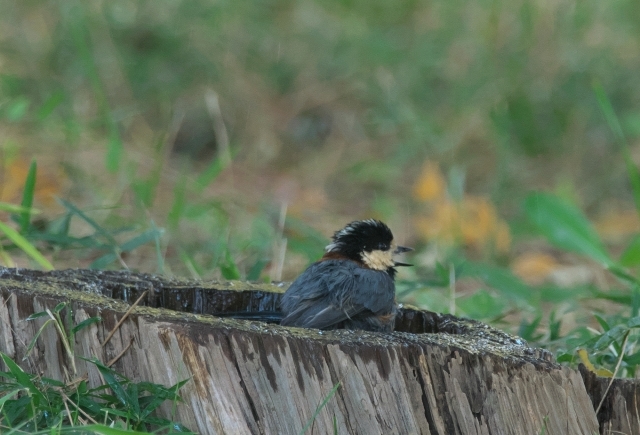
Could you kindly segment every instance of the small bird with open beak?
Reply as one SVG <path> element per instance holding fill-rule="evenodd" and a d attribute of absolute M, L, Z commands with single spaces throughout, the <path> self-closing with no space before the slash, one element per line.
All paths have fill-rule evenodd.
<path fill-rule="evenodd" d="M 281 308 L 284 316 L 280 325 L 324 329 L 359 329 L 372 331 L 389 332 L 394 329 L 397 306 L 395 298 L 395 283 L 396 267 L 411 265 L 394 260 L 393 256 L 413 249 L 395 245 L 392 233 L 388 226 L 378 220 L 368 219 L 350 223 L 333 235 L 333 242 L 326 247 L 324 256 L 305 270 L 291 285 L 281 299 Z"/>

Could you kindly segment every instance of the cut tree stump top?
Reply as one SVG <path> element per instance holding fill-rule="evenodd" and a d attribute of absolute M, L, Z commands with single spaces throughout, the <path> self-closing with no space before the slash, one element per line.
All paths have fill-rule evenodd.
<path fill-rule="evenodd" d="M 107 362 L 127 349 L 113 367 L 128 378 L 169 385 L 190 378 L 180 392 L 186 403 L 178 406 L 175 420 L 202 434 L 298 434 L 312 421 L 307 433 L 332 434 L 336 425 L 340 434 L 595 434 L 612 421 L 597 422 L 592 401 L 602 396 L 590 398 L 580 373 L 556 364 L 548 352 L 530 347 L 522 340 L 478 322 L 404 307 L 400 311 L 395 333 L 340 330 L 334 331 L 283 327 L 275 324 L 220 317 L 206 313 L 277 310 L 279 298 L 287 285 L 177 280 L 127 272 L 71 270 L 49 272 L 0 268 L 0 350 L 20 362 L 43 320 L 23 322 L 29 315 L 68 301 L 76 324 L 89 317 L 100 316 L 104 320 L 76 334 L 76 353 Z M 66 362 L 53 327 L 45 331 L 22 366 L 32 372 L 62 380 Z M 135 308 L 104 347 L 100 345 L 136 299 L 147 290 L 144 305 Z M 100 380 L 95 368 L 78 359 L 78 367 L 95 386 Z M 337 391 L 318 409 L 338 383 Z M 167 416 L 171 414 L 171 403 L 164 410 Z"/>

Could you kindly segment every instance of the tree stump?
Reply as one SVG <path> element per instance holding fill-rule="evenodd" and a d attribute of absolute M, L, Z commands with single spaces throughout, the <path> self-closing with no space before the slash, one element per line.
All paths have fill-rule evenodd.
<path fill-rule="evenodd" d="M 218 317 L 207 313 L 234 311 L 271 311 L 277 309 L 279 297 L 286 286 L 235 282 L 193 282 L 125 272 L 74 270 L 47 272 L 0 268 L 0 350 L 20 362 L 43 320 L 22 321 L 30 315 L 66 301 L 72 309 L 75 324 L 95 315 L 104 319 L 75 335 L 78 354 L 108 361 L 132 343 L 113 367 L 129 378 L 168 385 L 190 378 L 180 392 L 186 403 L 178 406 L 175 419 L 201 434 L 298 434 L 311 422 L 307 433 L 322 434 L 335 433 L 368 434 L 523 434 L 591 434 L 599 432 L 594 407 L 579 373 L 554 363 L 549 352 L 528 347 L 524 341 L 475 321 L 406 308 L 401 308 L 395 333 L 338 330 L 332 331 L 282 327 L 275 324 Z M 61 380 L 66 362 L 54 328 L 43 332 L 29 358 L 21 365 L 31 372 Z M 100 345 L 135 300 L 146 291 L 145 306 L 136 307 L 104 347 Z M 91 384 L 99 383 L 98 370 L 79 359 L 77 369 L 88 374 Z"/>
<path fill-rule="evenodd" d="M 601 434 L 640 434 L 640 384 L 637 379 L 614 379 L 598 377 L 580 364 L 579 370 L 583 378 L 584 382 L 595 408 L 599 405 L 606 390 L 607 391 L 605 399 L 597 416 Z"/>

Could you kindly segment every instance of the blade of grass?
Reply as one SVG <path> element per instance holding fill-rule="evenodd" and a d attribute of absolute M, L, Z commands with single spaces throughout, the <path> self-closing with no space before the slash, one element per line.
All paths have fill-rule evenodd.
<path fill-rule="evenodd" d="M 248 271 L 246 279 L 249 281 L 258 281 L 262 272 L 269 262 L 269 260 L 265 259 L 258 259 L 254 264 Z"/>
<path fill-rule="evenodd" d="M 148 435 L 148 432 L 144 432 L 134 431 L 127 429 L 119 429 L 102 425 L 90 425 L 86 426 L 83 426 L 81 432 L 76 428 L 65 428 L 60 431 L 61 434 L 69 432 L 70 433 L 93 433 L 103 435 Z"/>
<path fill-rule="evenodd" d="M 90 359 L 82 358 L 93 363 L 97 368 L 121 404 L 127 406 L 132 405 L 132 399 L 129 395 L 123 384 L 129 381 L 125 377 L 118 374 L 113 370 L 103 364 L 95 358 Z M 122 380 L 122 381 L 118 379 L 119 376 Z"/>
<path fill-rule="evenodd" d="M 35 214 L 40 213 L 40 211 L 32 208 L 28 208 L 21 206 L 4 202 L 0 202 L 0 211 L 5 211 L 10 213 L 21 214 L 25 212 L 29 212 L 31 214 Z"/>
<path fill-rule="evenodd" d="M 16 267 L 15 263 L 9 254 L 5 251 L 1 245 L 0 246 L 0 260 L 5 267 L 12 268 Z"/>
<path fill-rule="evenodd" d="M 19 233 L 15 230 L 4 223 L 0 221 L 0 232 L 3 232 L 9 240 L 40 265 L 44 270 L 53 270 L 54 268 L 50 262 L 28 241 Z"/>
<path fill-rule="evenodd" d="M 157 271 L 160 275 L 164 275 L 165 271 L 164 257 L 162 251 L 161 246 L 161 242 L 160 237 L 162 233 L 160 228 L 158 228 L 153 220 L 151 220 L 152 229 L 156 232 L 154 236 L 154 242 L 156 255 L 157 267 Z"/>
<path fill-rule="evenodd" d="M 541 192 L 536 192 L 529 195 L 525 200 L 524 207 L 528 218 L 549 241 L 558 247 L 585 255 L 607 267 L 612 267 L 614 264 L 593 226 L 579 209 L 561 198 Z"/>
<path fill-rule="evenodd" d="M 539 295 L 528 285 L 510 271 L 510 270 L 477 262 L 466 262 L 462 272 L 459 276 L 476 278 L 481 280 L 487 285 L 498 291 L 501 295 L 514 302 L 526 302 L 527 304 L 534 305 L 538 302 Z"/>
<path fill-rule="evenodd" d="M 26 115 L 31 104 L 30 100 L 24 96 L 19 96 L 9 101 L 4 112 L 4 117 L 8 120 L 12 122 L 16 122 L 21 120 Z"/>
<path fill-rule="evenodd" d="M 240 272 L 228 248 L 225 251 L 224 256 L 219 265 L 220 270 L 224 278 L 230 280 L 235 280 L 240 279 Z"/>
<path fill-rule="evenodd" d="M 76 334 L 83 329 L 93 324 L 98 323 L 102 321 L 102 317 L 90 317 L 81 322 L 70 330 L 71 334 Z"/>
<path fill-rule="evenodd" d="M 36 111 L 36 118 L 40 121 L 44 121 L 47 117 L 51 115 L 56 108 L 65 100 L 65 93 L 58 89 L 53 92 L 43 103 Z"/>
<path fill-rule="evenodd" d="M 120 251 L 125 252 L 131 251 L 142 245 L 155 240 L 158 237 L 162 235 L 163 231 L 162 229 L 155 228 L 151 228 L 136 236 L 132 238 L 120 245 Z"/>
<path fill-rule="evenodd" d="M 622 268 L 614 264 L 613 264 L 608 267 L 609 271 L 615 276 L 621 280 L 631 284 L 636 285 L 640 284 L 640 280 Z"/>
<path fill-rule="evenodd" d="M 10 399 L 15 395 L 19 393 L 20 390 L 15 390 L 8 393 L 2 397 L 0 397 L 0 411 L 1 411 L 4 404 L 4 403 Z"/>
<path fill-rule="evenodd" d="M 89 269 L 93 269 L 100 270 L 105 268 L 112 263 L 117 260 L 118 256 L 113 253 L 108 253 L 93 261 L 89 266 Z"/>
<path fill-rule="evenodd" d="M 137 200 L 146 208 L 151 208 L 158 194 L 158 188 L 164 172 L 164 167 L 167 160 L 167 152 L 175 140 L 177 133 L 168 132 L 169 138 L 165 138 L 161 137 L 156 140 L 156 145 L 153 150 L 154 154 L 154 163 L 147 177 L 139 175 L 147 172 L 138 165 L 137 172 L 133 177 L 132 188 L 137 197 Z"/>
<path fill-rule="evenodd" d="M 623 358 L 630 332 L 631 331 L 627 330 L 622 343 L 621 350 L 617 363 L 610 381 L 607 386 L 597 407 L 595 411 L 596 415 L 598 414 L 606 397 L 618 371 L 622 362 Z"/>
<path fill-rule="evenodd" d="M 633 196 L 637 211 L 640 215 L 640 172 L 634 163 L 632 159 L 629 145 L 621 125 L 610 101 L 607 96 L 603 86 L 598 80 L 593 83 L 593 90 L 599 105 L 608 124 L 615 136 L 622 150 L 623 158 L 625 162 L 627 172 L 632 188 Z"/>
<path fill-rule="evenodd" d="M 174 200 L 167 217 L 168 225 L 171 231 L 177 230 L 181 219 L 185 211 L 187 203 L 186 186 L 187 188 L 187 176 L 183 173 L 177 182 L 174 188 Z"/>
<path fill-rule="evenodd" d="M 188 379 L 180 382 L 169 388 L 150 383 L 140 383 L 140 386 L 150 393 L 151 393 L 151 397 L 149 401 L 145 402 L 144 407 L 141 411 L 142 418 L 147 418 L 166 400 L 182 400 L 178 394 L 178 390 L 190 380 Z"/>
<path fill-rule="evenodd" d="M 25 210 L 21 212 L 19 220 L 20 232 L 21 234 L 25 234 L 29 230 L 31 215 L 31 209 L 33 202 L 36 182 L 37 170 L 37 164 L 35 160 L 31 162 L 31 163 L 25 182 L 22 199 L 21 206 L 25 208 Z"/>
<path fill-rule="evenodd" d="M 132 238 L 125 242 L 117 248 L 117 253 L 109 253 L 104 255 L 93 261 L 89 267 L 92 269 L 101 269 L 117 259 L 120 253 L 128 252 L 133 250 L 142 245 L 154 240 L 162 234 L 162 229 L 152 228 Z"/>
<path fill-rule="evenodd" d="M 106 167 L 109 172 L 113 173 L 118 169 L 123 152 L 123 147 L 118 126 L 112 115 L 108 102 L 105 89 L 99 74 L 97 65 L 93 57 L 93 50 L 90 44 L 92 40 L 89 29 L 84 25 L 87 21 L 83 9 L 83 3 L 76 3 L 76 7 L 69 9 L 70 14 L 69 21 L 71 25 L 72 36 L 77 52 L 84 67 L 85 73 L 91 84 L 100 112 L 103 121 L 108 130 L 108 137 L 106 157 Z"/>
<path fill-rule="evenodd" d="M 225 170 L 230 164 L 232 159 L 235 154 L 235 150 L 233 154 L 220 156 L 214 159 L 211 163 L 197 178 L 195 182 L 196 187 L 198 192 L 201 192 L 215 180 L 221 172 Z"/>
<path fill-rule="evenodd" d="M 191 255 L 186 251 L 182 249 L 179 249 L 178 253 L 181 260 L 189 271 L 194 279 L 200 279 L 204 273 L 199 267 Z"/>
<path fill-rule="evenodd" d="M 121 156 L 123 152 L 123 146 L 116 122 L 112 118 L 107 107 L 103 116 L 104 116 L 109 128 L 109 137 L 106 156 L 106 164 L 107 170 L 113 173 L 118 169 L 122 157 Z"/>
<path fill-rule="evenodd" d="M 39 329 L 32 339 L 26 350 L 23 360 L 24 361 L 28 358 L 32 350 L 35 346 L 37 342 L 37 340 L 44 330 L 50 323 L 54 321 L 55 320 L 50 319 L 46 321 L 45 321 L 41 327 Z M 45 311 L 44 314 L 48 314 Z"/>
<path fill-rule="evenodd" d="M 9 356 L 5 354 L 0 352 L 0 357 L 3 361 L 5 365 L 16 380 L 22 387 L 27 389 L 31 395 L 42 403 L 46 403 L 46 398 L 42 393 L 31 380 L 31 376 L 22 370 Z"/>
<path fill-rule="evenodd" d="M 640 264 L 640 235 L 637 235 L 630 241 L 620 256 L 619 261 L 620 265 L 624 267 L 632 267 L 636 266 Z"/>
<path fill-rule="evenodd" d="M 338 382 L 327 395 L 324 399 L 322 403 L 318 406 L 314 413 L 300 433 L 301 435 L 307 432 L 307 431 L 311 426 L 321 411 L 326 405 L 336 392 L 339 387 L 341 386 L 341 382 Z"/>
<path fill-rule="evenodd" d="M 75 342 L 70 339 L 65 330 L 65 324 L 63 320 L 60 315 L 60 311 L 67 305 L 63 302 L 64 303 L 58 304 L 55 309 L 54 307 L 55 313 L 48 309 L 44 310 L 48 313 L 50 318 L 55 321 L 53 323 L 57 331 L 61 342 L 67 354 L 73 370 L 73 376 L 77 375 L 77 369 L 75 359 L 75 354 L 73 349 Z M 62 305 L 61 309 L 59 307 Z"/>
<path fill-rule="evenodd" d="M 84 248 L 103 249 L 110 249 L 112 245 L 108 244 L 102 243 L 95 239 L 94 236 L 89 236 L 78 238 L 63 235 L 48 233 L 30 233 L 30 239 L 36 241 L 44 241 L 58 246 L 64 249 Z"/>
<path fill-rule="evenodd" d="M 79 217 L 96 230 L 96 232 L 106 239 L 113 248 L 117 247 L 117 243 L 111 234 L 83 212 L 71 203 L 63 199 L 58 198 L 58 202 L 62 205 L 69 211 Z"/>

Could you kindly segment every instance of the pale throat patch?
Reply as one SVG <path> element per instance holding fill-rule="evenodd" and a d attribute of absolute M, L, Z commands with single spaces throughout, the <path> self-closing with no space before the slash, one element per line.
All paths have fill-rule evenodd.
<path fill-rule="evenodd" d="M 379 250 L 374 250 L 370 252 L 364 252 L 361 254 L 362 260 L 366 266 L 372 269 L 377 270 L 386 270 L 391 267 L 395 265 L 393 258 L 393 251 L 395 250 L 395 246 L 392 246 L 391 249 L 385 251 Z"/>

